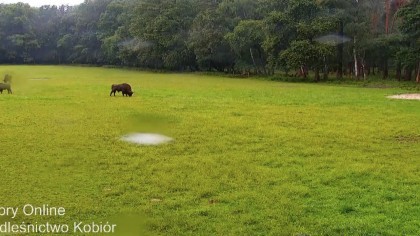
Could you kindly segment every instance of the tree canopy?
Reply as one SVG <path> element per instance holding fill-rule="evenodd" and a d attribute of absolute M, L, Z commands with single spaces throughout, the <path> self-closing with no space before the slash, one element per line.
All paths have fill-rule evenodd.
<path fill-rule="evenodd" d="M 230 73 L 271 75 L 280 71 L 306 77 L 312 70 L 315 79 L 320 80 L 335 71 L 338 78 L 344 74 L 357 78 L 362 78 L 381 71 L 383 78 L 389 78 L 389 68 L 395 71 L 394 78 L 410 80 L 418 76 L 420 60 L 419 40 L 420 36 L 420 5 L 418 0 L 361 0 L 355 1 L 339 0 L 183 0 L 87 0 L 78 6 L 44 6 L 35 8 L 23 3 L 11 4 L 0 4 L 0 63 L 15 64 L 84 64 L 125 66 L 180 71 L 216 71 Z"/>

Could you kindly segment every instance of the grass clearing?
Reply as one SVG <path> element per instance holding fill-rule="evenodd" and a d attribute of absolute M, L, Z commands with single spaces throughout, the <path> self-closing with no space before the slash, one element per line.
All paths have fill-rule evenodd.
<path fill-rule="evenodd" d="M 124 234 L 138 224 L 128 220 L 117 220 L 129 213 L 140 214 L 145 223 L 142 230 L 151 234 L 174 235 L 268 235 L 418 235 L 420 227 L 419 187 L 420 125 L 420 101 L 392 100 L 385 96 L 406 92 L 399 88 L 363 88 L 313 84 L 286 83 L 245 79 L 236 79 L 190 74 L 163 74 L 114 69 L 56 66 L 0 66 L 0 74 L 13 74 L 13 95 L 0 94 L 1 128 L 0 157 L 0 206 L 21 206 L 25 204 L 62 206 L 67 209 L 64 217 L 26 217 L 21 215 L 11 220 L 3 217 L 3 221 L 68 223 L 75 221 L 118 221 L 120 233 Z M 174 138 L 173 143 L 157 146 L 139 146 L 119 141 L 120 137 L 131 132 L 148 132 L 159 133 Z M 135 93 L 132 97 L 109 97 L 111 83 L 130 83 Z"/>

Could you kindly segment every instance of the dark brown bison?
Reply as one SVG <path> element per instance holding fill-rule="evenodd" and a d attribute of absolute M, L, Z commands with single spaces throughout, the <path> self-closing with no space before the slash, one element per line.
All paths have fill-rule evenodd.
<path fill-rule="evenodd" d="M 10 84 L 8 84 L 0 83 L 0 92 L 2 95 L 3 90 L 8 90 L 8 93 L 11 94 L 12 92 Z"/>
<path fill-rule="evenodd" d="M 115 97 L 115 93 L 117 92 L 122 92 L 123 96 L 125 96 L 126 95 L 131 97 L 134 92 L 132 90 L 130 85 L 126 83 L 122 83 L 124 84 L 113 84 L 111 88 L 111 90 L 110 97 L 112 94 L 113 93 Z"/>

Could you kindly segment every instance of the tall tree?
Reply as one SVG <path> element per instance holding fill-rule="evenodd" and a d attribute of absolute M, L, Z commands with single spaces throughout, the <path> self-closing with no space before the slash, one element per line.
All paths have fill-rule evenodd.
<path fill-rule="evenodd" d="M 204 70 L 210 70 L 214 69 L 218 71 L 230 71 L 233 69 L 234 61 L 234 54 L 228 42 L 224 37 L 229 30 L 226 24 L 225 19 L 220 12 L 213 8 L 214 9 L 209 9 L 198 14 L 193 23 L 190 33 L 188 44 L 189 46 L 195 53 L 197 62 L 200 68 Z"/>
<path fill-rule="evenodd" d="M 146 0 L 137 6 L 135 11 L 136 15 L 131 25 L 131 31 L 141 45 L 139 49 L 138 59 L 141 65 L 158 69 L 165 68 L 175 70 L 193 69 L 196 67 L 195 62 L 195 57 L 192 51 L 188 47 L 188 32 L 197 13 L 194 1 L 188 0 L 175 1 L 163 0 L 156 1 Z"/>
<path fill-rule="evenodd" d="M 420 3 L 417 1 L 413 1 L 404 7 L 400 10 L 399 15 L 402 19 L 401 23 L 399 28 L 403 34 L 404 38 L 404 43 L 403 45 L 397 54 L 397 57 L 402 64 L 404 68 L 405 72 L 405 79 L 410 81 L 411 77 L 412 71 L 416 69 L 417 70 L 416 77 L 416 81 L 420 82 L 419 74 L 420 68 Z"/>
<path fill-rule="evenodd" d="M 230 44 L 234 51 L 237 57 L 236 63 L 235 65 L 237 70 L 250 74 L 252 68 L 254 69 L 254 73 L 262 73 L 266 74 L 266 56 L 262 47 L 265 35 L 261 30 L 263 26 L 263 22 L 260 20 L 243 20 L 236 26 L 233 32 L 226 34 L 226 39 Z"/>
<path fill-rule="evenodd" d="M 344 36 L 345 38 L 344 30 L 346 23 L 350 21 L 351 16 L 352 12 L 347 9 L 351 9 L 352 6 L 351 1 L 345 0 L 318 0 L 317 3 L 325 9 L 326 13 L 335 18 L 336 20 L 336 32 L 338 37 L 338 41 L 336 47 L 336 62 L 337 78 L 340 79 L 343 77 L 344 57 Z"/>
<path fill-rule="evenodd" d="M 296 38 L 297 33 L 296 31 L 296 27 L 293 23 L 292 19 L 286 14 L 282 12 L 272 11 L 264 20 L 264 26 L 265 36 L 264 41 L 262 46 L 264 50 L 267 55 L 267 59 L 268 69 L 270 74 L 274 74 L 275 69 L 282 65 L 287 71 L 286 64 L 281 62 L 280 57 L 281 52 L 287 49 L 292 39 Z"/>
<path fill-rule="evenodd" d="M 77 57 L 73 57 L 73 61 L 77 63 L 84 63 L 93 64 L 102 63 L 101 44 L 97 34 L 98 32 L 98 23 L 101 15 L 106 9 L 111 0 L 103 0 L 99 1 L 91 0 L 85 0 L 85 2 L 79 5 L 75 10 L 76 23 L 75 28 L 75 32 L 77 40 L 77 43 L 74 47 Z"/>
<path fill-rule="evenodd" d="M 0 5 L 0 36 L 1 44 L 0 49 L 2 56 L 0 56 L 0 60 L 7 63 L 29 63 L 34 62 L 33 52 L 40 46 L 34 30 L 35 13 L 35 9 L 31 8 L 28 4 L 18 3 L 16 4 Z"/>

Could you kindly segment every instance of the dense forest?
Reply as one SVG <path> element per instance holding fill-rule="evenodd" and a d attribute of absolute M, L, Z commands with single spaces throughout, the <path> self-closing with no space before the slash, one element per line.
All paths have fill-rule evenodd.
<path fill-rule="evenodd" d="M 44 6 L 37 8 L 22 3 L 12 4 L 0 4 L 0 64 L 77 64 L 110 65 L 181 71 L 215 71 L 247 75 L 271 75 L 280 71 L 289 75 L 306 77 L 310 76 L 317 81 L 333 76 L 339 78 L 346 76 L 359 79 L 372 75 L 401 80 L 419 80 L 420 52 L 420 0 L 208 0 L 87 0 L 78 6 Z"/>

